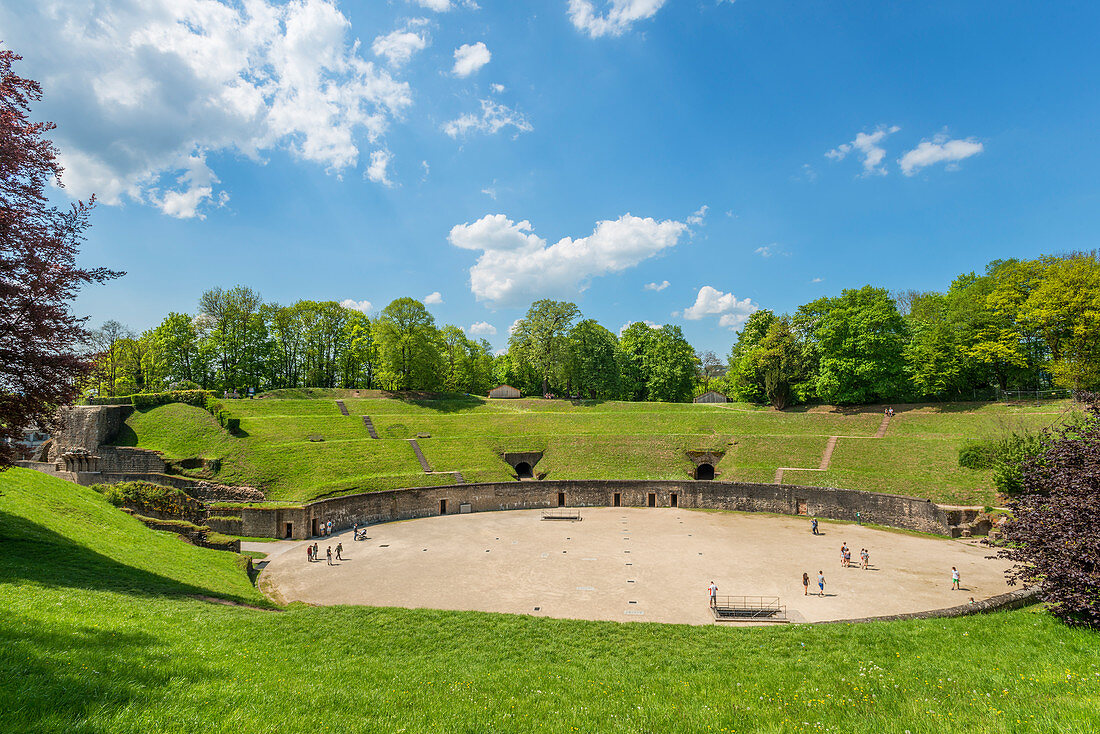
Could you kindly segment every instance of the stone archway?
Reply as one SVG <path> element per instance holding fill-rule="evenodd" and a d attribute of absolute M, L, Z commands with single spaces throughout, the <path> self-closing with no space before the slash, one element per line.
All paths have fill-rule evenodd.
<path fill-rule="evenodd" d="M 503 460 L 513 469 L 515 478 L 520 481 L 527 480 L 538 479 L 545 475 L 537 475 L 534 468 L 543 457 L 543 452 L 539 451 L 532 452 L 509 452 L 502 455 Z"/>
<path fill-rule="evenodd" d="M 709 463 L 701 463 L 696 467 L 695 476 L 695 480 L 714 480 L 715 476 L 715 469 L 713 465 Z"/>
<path fill-rule="evenodd" d="M 525 461 L 521 461 L 514 466 L 518 479 L 528 479 L 533 478 L 533 473 L 531 465 Z"/>
<path fill-rule="evenodd" d="M 695 466 L 690 475 L 694 480 L 716 480 L 719 476 L 717 469 L 719 463 L 724 457 L 726 452 L 722 450 L 699 450 L 695 451 L 687 451 L 686 455 Z"/>

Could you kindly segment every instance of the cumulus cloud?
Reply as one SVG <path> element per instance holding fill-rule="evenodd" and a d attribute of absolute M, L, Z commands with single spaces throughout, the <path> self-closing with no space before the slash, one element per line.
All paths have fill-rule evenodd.
<path fill-rule="evenodd" d="M 423 303 L 426 305 L 434 305 L 443 303 L 443 298 L 440 292 L 436 291 L 429 294 L 423 298 Z"/>
<path fill-rule="evenodd" d="M 374 39 L 371 48 L 375 55 L 385 58 L 390 66 L 396 68 L 408 63 L 414 54 L 425 49 L 428 45 L 428 40 L 425 34 L 411 30 L 411 26 L 423 24 L 415 22 L 401 29 L 395 30 L 388 34 L 379 36 Z"/>
<path fill-rule="evenodd" d="M 843 144 L 829 151 L 825 154 L 827 158 L 837 161 L 842 160 L 853 151 L 862 156 L 863 175 L 885 175 L 887 171 L 881 164 L 885 157 L 886 151 L 880 144 L 886 137 L 900 130 L 899 126 L 879 126 L 873 133 L 860 132 L 851 142 Z"/>
<path fill-rule="evenodd" d="M 704 204 L 697 210 L 686 218 L 686 222 L 690 225 L 695 226 L 699 226 L 703 225 L 709 206 Z"/>
<path fill-rule="evenodd" d="M 707 285 L 699 289 L 695 303 L 683 311 L 683 318 L 690 320 L 699 320 L 709 316 L 719 316 L 719 326 L 734 328 L 744 323 L 751 314 L 760 308 L 748 298 L 738 300 L 733 293 L 726 293 Z"/>
<path fill-rule="evenodd" d="M 619 36 L 629 29 L 635 22 L 653 17 L 664 4 L 666 0 L 608 0 L 602 4 L 606 6 L 602 12 L 597 10 L 592 0 L 569 0 L 568 14 L 573 26 L 593 39 L 605 36 Z"/>
<path fill-rule="evenodd" d="M 449 136 L 453 138 L 464 137 L 472 132 L 488 134 L 494 134 L 507 127 L 513 127 L 517 134 L 521 132 L 529 132 L 534 129 L 523 115 L 502 104 L 498 104 L 488 99 L 481 99 L 481 116 L 474 113 L 468 113 L 444 124 L 442 129 Z"/>
<path fill-rule="evenodd" d="M 655 282 L 647 283 L 643 289 L 652 291 L 659 292 L 667 288 L 670 284 L 668 280 L 664 280 L 659 284 Z"/>
<path fill-rule="evenodd" d="M 963 139 L 948 139 L 947 134 L 938 134 L 931 140 L 924 140 L 915 148 L 905 153 L 899 160 L 900 167 L 904 175 L 911 176 L 922 168 L 942 162 L 948 162 L 947 170 L 954 170 L 960 161 L 983 152 L 984 145 L 973 138 Z"/>
<path fill-rule="evenodd" d="M 342 307 L 366 313 L 372 310 L 372 306 L 371 302 L 367 300 L 357 301 L 353 299 L 344 299 L 340 304 Z"/>
<path fill-rule="evenodd" d="M 481 336 L 491 336 L 497 334 L 497 329 L 492 325 L 484 321 L 480 321 L 472 324 L 465 332 L 470 335 Z"/>
<path fill-rule="evenodd" d="M 370 157 L 370 162 L 366 174 L 367 178 L 373 182 L 380 183 L 386 186 L 393 186 L 392 182 L 388 177 L 387 169 L 392 157 L 391 153 L 387 150 L 383 149 L 379 149 L 371 152 Z"/>
<path fill-rule="evenodd" d="M 662 328 L 662 326 L 654 322 L 647 320 L 641 321 L 629 321 L 623 324 L 618 331 L 618 335 L 621 337 L 628 327 L 635 323 L 643 323 L 651 329 L 657 330 Z"/>
<path fill-rule="evenodd" d="M 238 154 L 260 161 L 268 150 L 287 150 L 297 157 L 336 172 L 358 164 L 361 140 L 375 142 L 413 102 L 409 86 L 365 58 L 351 34 L 350 23 L 331 0 L 297 0 L 288 4 L 271 0 L 147 0 L 143 2 L 56 0 L 51 2 L 0 4 L 0 26 L 6 39 L 18 38 L 27 49 L 49 49 L 49 53 L 28 53 L 19 73 L 42 81 L 48 94 L 35 112 L 60 126 L 51 134 L 58 146 L 68 192 L 79 198 L 95 192 L 104 204 L 118 204 L 125 199 L 150 204 L 176 217 L 200 216 L 203 207 L 223 201 L 216 176 L 205 163 L 217 153 Z"/>
<path fill-rule="evenodd" d="M 811 281 L 812 284 L 820 283 L 824 281 L 824 279 L 820 277 L 813 277 Z"/>
<path fill-rule="evenodd" d="M 473 10 L 478 10 L 479 6 L 472 0 L 409 0 L 407 1 L 436 12 L 447 12 L 457 7 L 461 6 Z"/>
<path fill-rule="evenodd" d="M 455 76 L 462 78 L 468 77 L 477 72 L 491 60 L 491 53 L 483 42 L 472 44 L 465 44 L 455 50 L 454 55 L 455 60 L 452 72 Z"/>
<path fill-rule="evenodd" d="M 591 278 L 627 269 L 677 244 L 687 229 L 686 223 L 670 220 L 659 222 L 651 218 L 636 217 L 628 213 L 615 220 L 599 221 L 591 235 L 577 239 L 566 237 L 552 245 L 532 232 L 532 225 L 526 220 L 515 222 L 502 214 L 487 215 L 473 223 L 455 225 L 449 235 L 449 241 L 456 247 L 481 252 L 476 263 L 470 270 L 471 290 L 479 301 L 490 301 L 498 305 L 517 305 L 538 296 L 567 297 L 585 289 Z"/>
<path fill-rule="evenodd" d="M 489 86 L 493 92 L 499 94 L 506 92 L 506 87 L 502 84 L 494 83 Z"/>

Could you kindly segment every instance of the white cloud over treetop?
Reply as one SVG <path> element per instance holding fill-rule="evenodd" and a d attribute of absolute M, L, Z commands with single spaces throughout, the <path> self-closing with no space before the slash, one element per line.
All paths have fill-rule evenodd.
<path fill-rule="evenodd" d="M 426 305 L 435 305 L 443 303 L 443 297 L 439 291 L 435 291 L 424 297 L 423 302 Z"/>
<path fill-rule="evenodd" d="M 357 301 L 353 299 L 344 299 L 340 304 L 342 307 L 367 313 L 372 310 L 372 303 L 367 300 Z"/>
<path fill-rule="evenodd" d="M 621 35 L 632 27 L 635 22 L 653 17 L 664 4 L 666 0 L 609 0 L 600 4 L 607 6 L 603 13 L 597 10 L 592 0 L 569 0 L 568 7 L 569 18 L 574 26 L 592 38 Z"/>
<path fill-rule="evenodd" d="M 911 176 L 922 168 L 942 162 L 947 162 L 949 170 L 957 166 L 957 162 L 978 154 L 984 151 L 984 145 L 973 138 L 963 139 L 948 139 L 947 134 L 938 134 L 931 140 L 924 140 L 915 148 L 905 153 L 899 160 L 900 167 L 904 175 Z"/>
<path fill-rule="evenodd" d="M 484 321 L 480 321 L 472 324 L 466 330 L 467 335 L 479 336 L 491 336 L 497 334 L 497 329 L 492 325 Z"/>
<path fill-rule="evenodd" d="M 472 44 L 465 44 L 454 51 L 454 65 L 452 72 L 455 76 L 465 78 L 477 72 L 491 60 L 491 53 L 483 42 Z"/>
<path fill-rule="evenodd" d="M 887 171 L 881 164 L 885 157 L 886 151 L 880 144 L 886 137 L 900 130 L 897 125 L 889 127 L 880 126 L 872 133 L 859 132 L 852 142 L 843 144 L 829 151 L 825 154 L 827 158 L 838 161 L 844 159 L 850 152 L 855 151 L 862 155 L 863 176 L 876 175 L 885 175 Z"/>
<path fill-rule="evenodd" d="M 81 198 L 95 191 L 103 203 L 119 204 L 124 197 L 159 207 L 165 213 L 182 218 L 200 216 L 205 206 L 225 200 L 215 188 L 218 179 L 205 163 L 210 154 L 223 151 L 260 159 L 265 151 L 287 149 L 299 158 L 338 171 L 358 164 L 360 138 L 373 142 L 412 104 L 410 87 L 364 58 L 358 43 L 350 41 L 350 23 L 331 0 L 221 2 L 217 0 L 146 0 L 142 2 L 60 0 L 49 3 L 20 3 L 18 10 L 0 6 L 0 25 L 7 40 L 20 39 L 31 48 L 51 49 L 25 59 L 24 75 L 41 80 L 48 94 L 37 111 L 60 125 L 52 136 L 59 147 L 68 191 Z"/>
<path fill-rule="evenodd" d="M 683 318 L 690 320 L 699 320 L 709 316 L 718 316 L 720 326 L 734 328 L 744 323 L 751 314 L 760 308 L 748 298 L 738 300 L 734 294 L 721 291 L 705 284 L 698 292 L 695 303 L 683 311 Z"/>
<path fill-rule="evenodd" d="M 677 244 L 688 228 L 685 223 L 669 220 L 659 222 L 651 218 L 636 217 L 628 213 L 615 220 L 604 220 L 597 223 L 591 235 L 577 239 L 566 237 L 551 245 L 533 233 L 529 220 L 515 222 L 502 214 L 486 215 L 476 222 L 453 226 L 448 238 L 453 246 L 482 253 L 470 271 L 470 288 L 478 300 L 505 306 L 520 305 L 538 297 L 571 297 L 586 288 L 591 278 L 627 269 Z"/>

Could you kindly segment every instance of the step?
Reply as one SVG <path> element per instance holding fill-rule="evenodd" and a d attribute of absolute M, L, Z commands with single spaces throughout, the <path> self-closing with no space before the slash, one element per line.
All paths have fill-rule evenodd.
<path fill-rule="evenodd" d="M 350 416 L 346 406 L 342 400 L 337 400 L 336 403 L 337 406 L 343 416 Z"/>
<path fill-rule="evenodd" d="M 424 473 L 431 473 L 432 470 L 416 440 L 417 439 L 407 439 L 417 457 Z"/>
<path fill-rule="evenodd" d="M 364 415 L 362 418 L 364 424 L 368 432 L 369 436 L 373 439 L 379 439 L 378 435 L 371 419 L 369 416 Z"/>

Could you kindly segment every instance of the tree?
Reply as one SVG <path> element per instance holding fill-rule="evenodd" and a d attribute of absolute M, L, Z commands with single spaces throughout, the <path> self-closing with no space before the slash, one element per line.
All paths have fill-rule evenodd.
<path fill-rule="evenodd" d="M 771 310 L 761 309 L 751 313 L 738 334 L 738 338 L 730 352 L 727 382 L 738 399 L 762 404 L 767 399 L 763 376 L 758 369 L 756 353 L 769 328 L 778 319 Z"/>
<path fill-rule="evenodd" d="M 1096 532 L 1100 515 L 1100 396 L 1090 395 L 1087 417 L 1078 423 L 1066 424 L 1043 435 L 1039 455 L 1021 462 L 1023 493 L 1008 505 L 1015 517 L 1006 524 L 1007 547 L 1000 554 L 1016 563 L 1009 576 L 1010 580 L 1038 586 L 1041 599 L 1049 605 L 1052 613 L 1067 623 L 1095 627 L 1100 626 L 1100 533 Z"/>
<path fill-rule="evenodd" d="M 903 352 L 912 385 L 918 395 L 941 398 L 960 394 L 970 383 L 971 372 L 965 347 L 960 341 L 965 335 L 950 318 L 948 297 L 938 293 L 923 293 L 915 295 L 909 304 L 908 326 L 910 337 L 904 348 Z"/>
<path fill-rule="evenodd" d="M 764 393 L 769 403 L 779 411 L 793 403 L 805 401 L 810 393 L 808 364 L 801 340 L 792 328 L 790 316 L 784 316 L 773 321 L 755 349 L 748 356 L 749 367 L 762 385 Z"/>
<path fill-rule="evenodd" d="M 531 365 L 540 377 L 543 394 L 549 393 L 552 381 L 559 385 L 564 384 L 568 358 L 568 344 L 567 334 L 573 322 L 580 314 L 578 307 L 570 302 L 543 299 L 532 304 L 525 317 L 517 321 L 509 339 L 510 353 L 513 349 L 517 358 Z"/>
<path fill-rule="evenodd" d="M 82 381 L 90 374 L 93 365 L 79 349 L 89 338 L 84 319 L 72 313 L 70 304 L 83 286 L 119 277 L 124 273 L 101 268 L 77 268 L 76 259 L 95 200 L 74 203 L 67 211 L 49 205 L 45 189 L 47 183 L 63 186 L 55 147 L 45 135 L 56 126 L 49 122 L 30 123 L 27 117 L 32 103 L 41 100 L 41 86 L 12 72 L 12 63 L 22 58 L 8 50 L 0 50 L 0 470 L 13 464 L 25 429 L 34 426 L 54 426 L 57 407 L 70 403 L 77 396 Z"/>
<path fill-rule="evenodd" d="M 695 374 L 695 351 L 683 336 L 680 326 L 666 325 L 653 331 L 653 335 L 644 356 L 643 363 L 646 374 L 647 399 L 651 401 L 680 402 L 691 400 Z"/>
<path fill-rule="evenodd" d="M 570 392 L 593 399 L 611 399 L 619 394 L 619 370 L 616 361 L 616 351 L 618 341 L 615 335 L 592 319 L 586 319 L 574 326 L 569 332 L 570 354 L 569 380 Z"/>
<path fill-rule="evenodd" d="M 118 394 L 119 376 L 125 356 L 125 342 L 133 338 L 133 331 L 116 320 L 108 320 L 98 329 L 90 333 L 88 342 L 95 352 L 96 375 L 99 379 L 98 391 L 100 395 L 113 396 Z"/>
<path fill-rule="evenodd" d="M 616 357 L 619 373 L 620 394 L 625 401 L 643 401 L 647 399 L 647 389 L 648 377 L 644 360 L 653 338 L 653 329 L 645 322 L 633 322 L 624 329 L 620 335 Z"/>
<path fill-rule="evenodd" d="M 845 289 L 840 297 L 819 299 L 800 308 L 796 320 L 800 319 L 806 324 L 816 345 L 818 361 L 816 392 L 823 401 L 841 404 L 854 404 L 897 399 L 905 395 L 907 386 L 902 353 L 906 335 L 906 326 L 893 300 L 885 290 L 866 286 L 858 290 Z"/>
<path fill-rule="evenodd" d="M 374 324 L 375 338 L 378 348 L 380 364 L 379 381 L 387 389 L 400 390 L 423 389 L 434 389 L 439 381 L 439 363 L 438 334 L 433 317 L 422 303 L 414 299 L 406 297 L 394 300 L 383 310 Z"/>
<path fill-rule="evenodd" d="M 712 350 L 708 350 L 701 353 L 697 353 L 696 360 L 698 367 L 698 378 L 701 383 L 703 391 L 706 392 L 711 390 L 711 381 L 722 376 L 722 363 L 716 354 Z"/>

